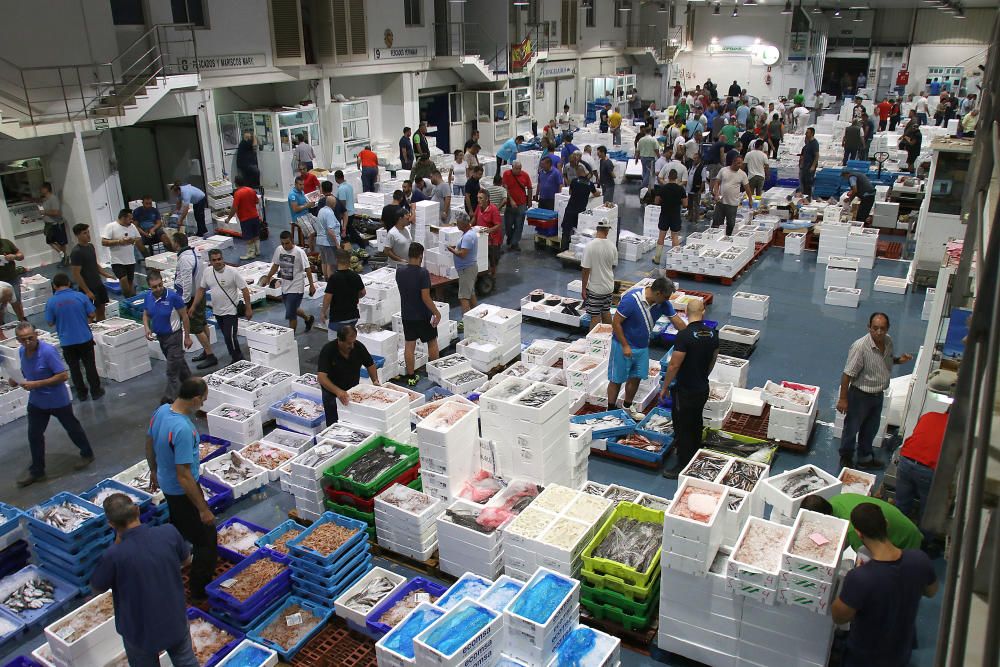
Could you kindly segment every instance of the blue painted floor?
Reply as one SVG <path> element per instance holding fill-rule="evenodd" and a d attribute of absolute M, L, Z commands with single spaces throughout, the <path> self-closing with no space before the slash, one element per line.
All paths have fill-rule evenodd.
<path fill-rule="evenodd" d="M 724 323 L 730 322 L 762 330 L 761 342 L 751 358 L 748 386 L 762 385 L 766 380 L 795 380 L 822 387 L 819 421 L 830 422 L 844 359 L 850 343 L 865 334 L 869 313 L 884 310 L 892 320 L 891 332 L 898 352 L 916 353 L 926 326 L 920 319 L 923 293 L 899 295 L 872 292 L 871 286 L 876 275 L 904 276 L 907 264 L 879 259 L 873 271 L 862 271 L 858 286 L 864 290 L 860 309 L 824 305 L 823 266 L 817 267 L 814 252 L 798 256 L 784 255 L 781 248 L 772 248 L 732 287 L 681 280 L 680 286 L 715 294 L 706 317 Z M 153 361 L 153 372 L 122 384 L 109 382 L 107 395 L 100 401 L 74 405 L 97 453 L 97 462 L 82 474 L 70 471 L 77 454 L 56 422 L 47 431 L 49 482 L 18 490 L 13 481 L 27 467 L 26 424 L 24 418 L 0 429 L 0 497 L 3 501 L 26 508 L 61 491 L 79 492 L 143 458 L 145 427 L 163 389 L 163 364 Z M 528 239 L 532 228 L 526 227 L 521 253 L 506 253 L 500 261 L 496 291 L 486 301 L 517 309 L 522 297 L 535 288 L 566 295 L 566 283 L 579 277 L 548 252 L 536 251 Z M 590 478 L 600 482 L 614 482 L 670 498 L 677 484 L 645 469 L 594 458 L 590 465 Z M 827 426 L 819 424 L 809 453 L 802 455 L 780 452 L 771 468 L 777 473 L 809 462 L 839 473 L 837 447 Z M 291 506 L 290 498 L 272 489 L 240 503 L 235 512 L 269 528 L 282 522 Z M 940 606 L 938 598 L 923 601 L 918 622 L 920 648 L 913 653 L 913 667 L 931 665 Z M 772 296 L 767 321 L 730 319 L 731 298 L 735 291 L 758 292 Z M 622 207 L 622 229 L 641 232 L 637 185 L 630 183 L 618 188 L 617 201 Z M 326 338 L 326 331 L 300 332 L 300 358 L 302 370 L 312 369 Z M 289 225 L 286 206 L 268 202 L 271 239 L 263 244 L 265 261 L 276 246 L 278 233 Z M 576 332 L 526 319 L 521 331 L 524 343 L 536 338 L 576 337 Z M 616 275 L 631 281 L 645 276 L 652 267 L 648 256 L 641 262 L 623 262 Z M 44 639 L 34 632 L 24 644 L 0 652 L 2 660 L 39 645 Z M 622 651 L 623 666 L 662 664 L 630 651 Z M 254 317 L 279 323 L 283 314 L 279 305 L 268 305 Z M 237 264 L 243 243 L 226 252 L 226 260 Z M 690 661 L 671 657 L 669 665 L 692 665 Z M 457 303 L 452 293 L 453 319 L 458 319 Z M 318 313 L 319 301 L 305 302 Z M 56 269 L 49 266 L 44 272 L 50 276 Z M 45 326 L 39 318 L 32 318 L 38 326 Z M 937 561 L 940 575 L 945 563 Z"/>

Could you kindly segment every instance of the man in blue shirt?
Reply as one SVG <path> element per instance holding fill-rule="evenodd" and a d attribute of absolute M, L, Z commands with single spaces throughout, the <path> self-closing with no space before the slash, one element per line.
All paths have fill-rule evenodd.
<path fill-rule="evenodd" d="M 457 245 L 446 247 L 454 256 L 454 265 L 459 277 L 458 297 L 460 301 L 463 314 L 477 305 L 475 290 L 475 286 L 478 276 L 477 256 L 478 252 L 478 235 L 477 228 L 471 226 L 471 221 L 468 216 L 460 212 L 455 215 L 458 228 L 463 234 Z"/>
<path fill-rule="evenodd" d="M 159 665 L 159 652 L 166 651 L 174 667 L 199 667 L 193 648 L 188 622 L 184 588 L 181 570 L 190 560 L 190 550 L 177 529 L 171 525 L 151 526 L 140 523 L 139 509 L 125 493 L 114 493 L 103 501 L 103 508 L 107 520 L 117 535 L 115 543 L 104 551 L 91 577 L 91 585 L 96 594 L 111 589 L 114 603 L 116 631 L 122 636 L 129 665 Z"/>
<path fill-rule="evenodd" d="M 565 164 L 569 159 L 572 154 L 580 150 L 577 146 L 572 143 L 573 134 L 567 131 L 564 135 L 564 142 L 560 153 L 561 161 Z"/>
<path fill-rule="evenodd" d="M 199 434 L 190 417 L 202 409 L 207 396 L 208 389 L 204 379 L 191 377 L 182 382 L 176 398 L 172 403 L 161 405 L 152 415 L 146 439 L 146 457 L 150 472 L 151 488 L 162 490 L 169 509 L 170 521 L 192 546 L 193 560 L 190 572 L 190 592 L 193 599 L 200 601 L 206 597 L 205 587 L 214 577 L 217 540 L 213 514 L 208 506 L 199 482 Z"/>
<path fill-rule="evenodd" d="M 299 245 L 306 246 L 311 246 L 314 241 L 316 231 L 312 221 L 313 217 L 310 212 L 311 204 L 303 191 L 304 178 L 300 175 L 295 177 L 293 187 L 287 197 L 291 220 L 291 229 L 293 233 L 297 228 L 300 234 L 300 240 Z"/>
<path fill-rule="evenodd" d="M 94 340 L 88 323 L 96 321 L 96 310 L 94 305 L 83 293 L 70 289 L 70 278 L 64 273 L 57 273 L 53 278 L 54 295 L 46 302 L 45 313 L 46 321 L 55 326 L 63 353 L 79 400 L 86 401 L 89 393 L 96 401 L 105 394 L 96 367 Z M 85 385 L 81 364 L 85 371 L 90 389 Z"/>
<path fill-rule="evenodd" d="M 553 161 L 550 156 L 546 156 L 541 159 L 537 178 L 538 184 L 538 194 L 537 198 L 539 208 L 550 210 L 554 210 L 555 202 L 555 194 L 561 191 L 563 183 L 562 175 L 553 165 Z"/>
<path fill-rule="evenodd" d="M 497 173 L 501 173 L 500 167 L 506 163 L 511 163 L 517 159 L 518 147 L 525 140 L 519 135 L 504 142 L 497 151 L 496 156 L 498 158 Z"/>
<path fill-rule="evenodd" d="M 179 293 L 164 286 L 162 276 L 158 270 L 149 270 L 147 276 L 149 290 L 144 298 L 143 323 L 148 340 L 158 340 L 162 352 L 165 358 L 167 383 L 160 404 L 171 403 L 176 397 L 180 384 L 192 376 L 184 355 L 184 350 L 191 347 L 189 314 L 183 298 Z"/>
<path fill-rule="evenodd" d="M 56 417 L 63 426 L 72 441 L 80 451 L 82 459 L 74 466 L 74 470 L 82 470 L 93 462 L 94 454 L 83 428 L 73 411 L 69 392 L 65 385 L 68 375 L 67 369 L 55 347 L 39 340 L 34 326 L 27 322 L 22 322 L 15 328 L 15 335 L 21 346 L 19 353 L 21 370 L 24 380 L 20 382 L 11 377 L 8 382 L 13 386 L 19 386 L 29 392 L 27 411 L 28 423 L 28 439 L 31 456 L 31 463 L 27 473 L 17 480 L 17 486 L 23 487 L 46 480 L 45 469 L 45 432 L 51 416 Z"/>
<path fill-rule="evenodd" d="M 178 199 L 175 209 L 179 216 L 178 221 L 178 228 L 183 231 L 185 227 L 185 221 L 189 212 L 193 212 L 193 216 L 196 222 L 196 234 L 203 237 L 207 235 L 205 213 L 207 202 L 205 192 L 191 184 L 182 184 L 178 181 L 173 184 L 171 191 Z"/>
<path fill-rule="evenodd" d="M 735 112 L 740 129 L 747 129 L 747 122 L 750 112 L 750 108 L 746 102 L 741 101 L 739 106 Z"/>
<path fill-rule="evenodd" d="M 133 210 L 133 220 L 139 228 L 144 244 L 151 253 L 155 244 L 159 242 L 163 244 L 166 251 L 173 250 L 171 242 L 164 232 L 160 211 L 153 204 L 151 196 L 143 196 L 142 205 Z"/>
<path fill-rule="evenodd" d="M 666 278 L 658 278 L 646 287 L 637 287 L 625 293 L 621 299 L 612 322 L 613 333 L 608 370 L 609 383 L 607 390 L 608 408 L 615 409 L 621 385 L 625 383 L 625 393 L 622 406 L 639 421 L 644 417 L 639 407 L 633 408 L 632 402 L 641 380 L 649 377 L 649 361 L 648 346 L 654 325 L 661 316 L 666 315 L 679 331 L 685 328 L 685 323 L 676 313 L 669 300 L 675 289 L 673 282 Z"/>

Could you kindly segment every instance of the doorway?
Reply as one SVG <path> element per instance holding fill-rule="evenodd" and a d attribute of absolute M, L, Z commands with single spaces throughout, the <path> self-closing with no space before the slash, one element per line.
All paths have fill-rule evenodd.
<path fill-rule="evenodd" d="M 446 154 L 451 152 L 450 129 L 449 96 L 448 92 L 419 96 L 419 120 L 426 122 L 429 129 L 428 135 L 435 137 L 437 147 Z"/>
<path fill-rule="evenodd" d="M 857 82 L 858 76 L 863 74 L 867 77 L 869 60 L 865 57 L 837 57 L 828 53 L 824 65 L 822 91 L 835 97 L 842 98 L 846 95 L 854 95 L 858 87 Z"/>
<path fill-rule="evenodd" d="M 151 122 L 111 130 L 113 143 L 118 164 L 122 191 L 127 202 L 148 195 L 159 201 L 167 201 L 169 184 L 178 181 L 192 184 L 204 190 L 205 181 L 202 169 L 202 157 L 195 116 L 190 116 Z"/>

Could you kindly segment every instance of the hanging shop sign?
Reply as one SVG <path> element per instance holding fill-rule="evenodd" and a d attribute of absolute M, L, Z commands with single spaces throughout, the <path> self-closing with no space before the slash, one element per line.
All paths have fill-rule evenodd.
<path fill-rule="evenodd" d="M 394 46 L 387 48 L 375 48 L 373 51 L 373 59 L 378 60 L 403 59 L 427 57 L 427 46 L 418 46 L 404 47 Z"/>
<path fill-rule="evenodd" d="M 512 45 L 511 52 L 512 69 L 519 70 L 526 66 L 534 54 L 534 50 L 533 43 L 528 36 L 523 41 Z"/>
<path fill-rule="evenodd" d="M 539 69 L 538 71 L 537 78 L 542 79 L 562 78 L 574 76 L 575 74 L 575 66 L 567 64 L 565 65 L 548 65 Z"/>
<path fill-rule="evenodd" d="M 896 86 L 904 86 L 908 85 L 909 79 L 909 72 L 904 69 L 897 72 L 896 79 Z"/>
<path fill-rule="evenodd" d="M 178 58 L 178 66 L 182 72 L 209 71 L 236 69 L 261 68 L 267 65 L 265 54 L 250 54 L 248 55 L 235 55 L 201 56 L 197 58 L 185 57 Z"/>

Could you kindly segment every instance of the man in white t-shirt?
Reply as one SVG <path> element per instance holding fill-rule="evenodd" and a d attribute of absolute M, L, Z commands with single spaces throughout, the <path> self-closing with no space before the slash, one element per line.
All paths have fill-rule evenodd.
<path fill-rule="evenodd" d="M 614 268 L 618 262 L 618 251 L 615 242 L 609 239 L 610 224 L 604 219 L 596 227 L 596 238 L 586 245 L 581 263 L 582 271 L 582 295 L 585 301 L 585 309 L 590 318 L 590 329 L 592 330 L 600 323 L 611 324 L 610 308 L 614 291 Z"/>
<path fill-rule="evenodd" d="M 395 223 L 388 232 L 384 252 L 389 259 L 389 266 L 396 267 L 408 264 L 408 253 L 412 238 L 409 228 L 413 220 L 411 213 L 401 212 Z"/>
<path fill-rule="evenodd" d="M 799 104 L 793 109 L 792 114 L 794 132 L 804 132 L 805 127 L 808 123 L 807 119 L 810 112 L 805 106 Z"/>
<path fill-rule="evenodd" d="M 747 168 L 748 181 L 750 189 L 755 193 L 759 195 L 763 193 L 763 186 L 767 178 L 769 171 L 767 156 L 761 149 L 763 146 L 763 140 L 757 140 L 752 144 L 752 149 L 746 155 L 745 161 Z"/>
<path fill-rule="evenodd" d="M 221 250 L 211 249 L 208 256 L 211 269 L 203 271 L 199 286 L 189 309 L 195 309 L 204 298 L 207 289 L 211 297 L 213 313 L 221 331 L 232 362 L 242 360 L 244 356 L 236 338 L 239 318 L 237 305 L 243 300 L 243 315 L 250 320 L 253 314 L 250 291 L 243 277 L 232 267 L 225 264 Z"/>
<path fill-rule="evenodd" d="M 295 245 L 292 240 L 291 232 L 286 230 L 279 235 L 280 243 L 274 252 L 271 267 L 267 275 L 261 278 L 259 284 L 265 287 L 277 273 L 281 280 L 282 298 L 289 327 L 295 332 L 298 317 L 303 317 L 305 325 L 305 332 L 309 332 L 315 320 L 314 316 L 305 314 L 301 306 L 304 296 L 305 282 L 308 278 L 310 298 L 315 295 L 316 290 L 308 257 L 304 249 Z"/>
<path fill-rule="evenodd" d="M 925 126 L 928 122 L 928 100 L 923 91 L 914 96 L 913 99 L 914 110 L 916 111 L 919 124 Z"/>
<path fill-rule="evenodd" d="M 713 216 L 712 227 L 718 227 L 725 221 L 726 236 L 731 236 L 735 227 L 737 207 L 742 199 L 744 190 L 747 196 L 747 206 L 751 206 L 753 195 L 749 185 L 749 179 L 746 173 L 742 170 L 743 160 L 742 156 L 736 155 L 729 166 L 721 169 L 718 174 L 717 179 L 713 181 L 716 203 Z"/>
<path fill-rule="evenodd" d="M 106 225 L 102 233 L 101 245 L 109 249 L 112 271 L 119 281 L 123 296 L 130 297 L 135 294 L 134 281 L 136 260 L 135 253 L 135 247 L 142 243 L 141 232 L 134 223 L 132 213 L 127 207 L 119 212 L 117 220 Z"/>
<path fill-rule="evenodd" d="M 673 158 L 672 150 L 666 149 L 663 155 L 666 159 L 662 167 L 657 173 L 657 180 L 660 185 L 668 183 L 668 175 L 671 170 L 676 170 L 678 175 L 676 180 L 686 182 L 688 175 L 688 169 L 678 160 Z"/>

